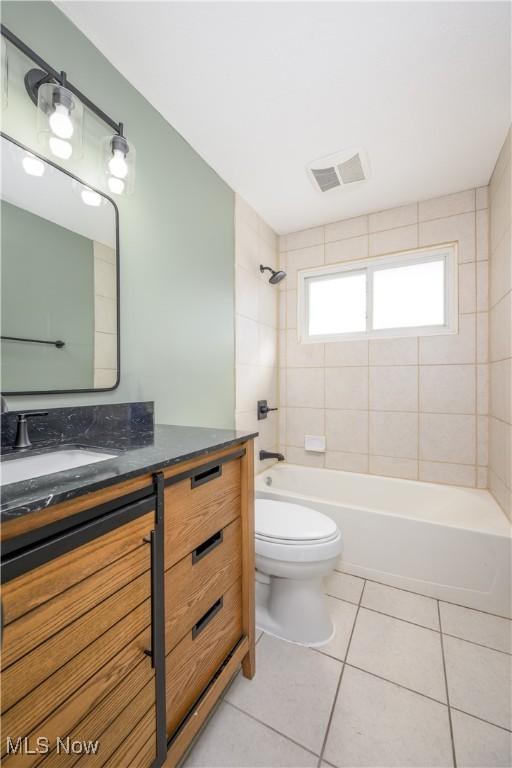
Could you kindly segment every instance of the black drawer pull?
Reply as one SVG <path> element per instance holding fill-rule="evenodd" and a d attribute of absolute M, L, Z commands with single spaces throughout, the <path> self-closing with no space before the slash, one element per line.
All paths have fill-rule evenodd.
<path fill-rule="evenodd" d="M 223 540 L 223 529 L 210 537 L 192 551 L 192 564 L 194 565 L 221 544 Z"/>
<path fill-rule="evenodd" d="M 222 464 L 220 464 L 198 473 L 191 477 L 191 489 L 206 483 L 219 477 L 222 475 Z"/>
<path fill-rule="evenodd" d="M 223 596 L 217 600 L 199 620 L 192 628 L 192 639 L 194 640 L 206 627 L 209 623 L 222 608 L 223 604 Z"/>

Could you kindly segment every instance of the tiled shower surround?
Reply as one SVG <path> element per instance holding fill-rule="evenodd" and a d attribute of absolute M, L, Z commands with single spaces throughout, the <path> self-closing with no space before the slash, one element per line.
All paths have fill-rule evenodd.
<path fill-rule="evenodd" d="M 280 284 L 280 446 L 289 462 L 344 470 L 484 488 L 488 485 L 488 187 L 482 187 L 297 232 L 280 238 L 280 268 L 286 270 L 289 278 Z M 299 269 L 364 258 L 450 241 L 458 241 L 459 269 L 459 331 L 458 335 L 337 342 L 301 345 L 297 343 L 297 273 Z M 304 451 L 304 435 L 326 435 L 326 454 L 318 454 Z"/>
<path fill-rule="evenodd" d="M 512 518 L 512 366 L 512 295 L 511 208 L 511 136 L 510 131 L 500 153 L 489 187 L 490 230 L 490 417 L 489 472 L 489 488 L 509 517 Z"/>

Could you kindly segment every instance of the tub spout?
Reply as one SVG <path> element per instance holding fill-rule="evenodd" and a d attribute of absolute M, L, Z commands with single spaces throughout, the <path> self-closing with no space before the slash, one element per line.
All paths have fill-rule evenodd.
<path fill-rule="evenodd" d="M 260 450 L 259 457 L 261 461 L 268 459 L 276 459 L 279 461 L 284 461 L 285 459 L 284 454 L 275 452 L 271 452 L 264 450 Z"/>

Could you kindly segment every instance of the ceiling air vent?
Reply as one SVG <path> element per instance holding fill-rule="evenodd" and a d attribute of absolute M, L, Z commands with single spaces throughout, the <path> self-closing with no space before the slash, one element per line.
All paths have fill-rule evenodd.
<path fill-rule="evenodd" d="M 307 167 L 308 174 L 315 188 L 323 193 L 338 187 L 353 185 L 366 181 L 369 177 L 369 166 L 366 154 L 362 149 L 350 148 L 312 162 Z"/>

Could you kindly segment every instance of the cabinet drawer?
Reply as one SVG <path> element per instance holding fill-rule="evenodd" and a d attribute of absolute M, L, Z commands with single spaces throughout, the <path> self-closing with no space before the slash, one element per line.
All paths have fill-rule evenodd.
<path fill-rule="evenodd" d="M 168 653 L 193 626 L 216 600 L 223 595 L 232 584 L 241 577 L 241 520 L 237 518 L 225 528 L 217 532 L 207 539 L 195 550 L 167 571 L 165 577 L 166 649 Z"/>
<path fill-rule="evenodd" d="M 234 583 L 219 601 L 212 603 L 209 611 L 167 656 L 166 686 L 167 694 L 167 735 L 171 736 L 194 704 L 230 652 L 242 636 L 241 595 L 241 579 Z"/>
<path fill-rule="evenodd" d="M 214 534 L 240 515 L 241 507 L 241 460 L 237 458 L 223 463 L 221 458 L 218 464 L 210 462 L 202 468 L 198 467 L 194 475 L 165 488 L 165 562 L 167 567 L 176 563 Z"/>

